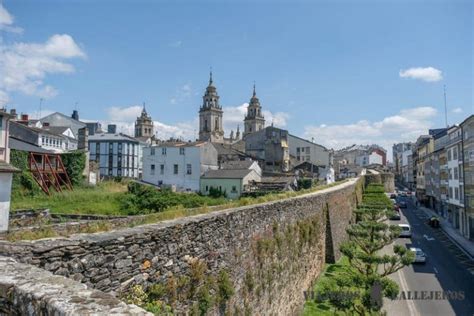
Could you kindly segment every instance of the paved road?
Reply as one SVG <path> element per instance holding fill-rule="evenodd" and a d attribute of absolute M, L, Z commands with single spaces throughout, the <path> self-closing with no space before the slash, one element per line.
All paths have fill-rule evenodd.
<path fill-rule="evenodd" d="M 426 254 L 428 259 L 426 264 L 414 264 L 406 267 L 391 276 L 399 285 L 401 291 L 410 291 L 413 296 L 416 290 L 421 297 L 421 291 L 428 291 L 427 295 L 431 296 L 431 291 L 453 291 L 458 294 L 462 292 L 465 295 L 457 300 L 437 299 L 426 299 L 386 301 L 384 305 L 389 315 L 474 315 L 474 268 L 474 262 L 455 245 L 441 229 L 434 229 L 427 225 L 427 215 L 421 210 L 416 208 L 411 199 L 405 198 L 409 207 L 402 210 L 402 217 L 400 221 L 390 221 L 394 223 L 409 223 L 412 229 L 412 238 L 399 238 L 395 243 L 421 248 Z"/>

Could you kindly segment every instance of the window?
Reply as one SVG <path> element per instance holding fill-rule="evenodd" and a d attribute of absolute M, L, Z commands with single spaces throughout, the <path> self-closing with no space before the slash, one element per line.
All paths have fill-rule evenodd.
<path fill-rule="evenodd" d="M 162 155 L 166 155 L 166 147 L 165 147 L 163 148 L 162 149 Z"/>
<path fill-rule="evenodd" d="M 178 174 L 178 164 L 174 164 L 174 174 Z"/>
<path fill-rule="evenodd" d="M 449 189 L 449 198 L 453 198 L 453 189 L 451 186 Z"/>
<path fill-rule="evenodd" d="M 297 153 L 300 153 L 300 147 L 297 147 L 296 150 Z"/>
<path fill-rule="evenodd" d="M 192 165 L 191 164 L 187 164 L 187 174 L 190 175 L 192 174 Z"/>
<path fill-rule="evenodd" d="M 453 160 L 457 160 L 458 156 L 458 154 L 457 147 L 454 147 L 453 150 Z"/>
<path fill-rule="evenodd" d="M 150 155 L 155 155 L 155 148 L 151 148 L 150 151 Z"/>
<path fill-rule="evenodd" d="M 151 167 L 150 174 L 153 175 L 155 174 L 155 165 L 153 164 L 151 164 Z"/>
<path fill-rule="evenodd" d="M 185 148 L 179 148 L 179 153 L 180 155 L 184 155 L 185 153 Z"/>
<path fill-rule="evenodd" d="M 460 188 L 456 187 L 454 193 L 455 191 L 455 195 L 454 197 L 457 201 L 459 198 L 459 189 Z"/>
<path fill-rule="evenodd" d="M 236 193 L 237 192 L 237 188 L 234 184 L 234 186 L 232 186 L 232 191 L 230 192 Z"/>
<path fill-rule="evenodd" d="M 205 188 L 206 192 L 210 191 L 209 190 L 209 188 L 207 184 Z"/>
<path fill-rule="evenodd" d="M 216 118 L 215 121 L 215 130 L 219 130 L 218 118 Z"/>
<path fill-rule="evenodd" d="M 452 180 L 453 178 L 453 174 L 452 169 L 450 169 L 448 170 L 449 174 L 449 179 Z"/>
<path fill-rule="evenodd" d="M 458 168 L 459 167 L 454 167 L 454 179 L 457 180 L 459 179 Z"/>
<path fill-rule="evenodd" d="M 161 164 L 160 167 L 160 174 L 163 175 L 164 173 L 164 164 Z"/>
<path fill-rule="evenodd" d="M 451 156 L 452 158 L 451 153 L 451 149 L 448 149 L 448 160 L 452 160 L 452 159 Z"/>
<path fill-rule="evenodd" d="M 208 121 L 206 120 L 204 120 L 204 131 L 207 131 L 208 129 Z"/>
<path fill-rule="evenodd" d="M 460 196 L 460 200 L 462 204 L 463 203 L 464 197 L 464 190 L 463 186 L 460 186 L 460 194 L 459 192 Z"/>
<path fill-rule="evenodd" d="M 306 153 L 309 154 L 310 154 L 310 147 L 306 147 Z"/>
<path fill-rule="evenodd" d="M 3 124 L 3 116 L 0 116 L 0 128 L 2 128 Z"/>

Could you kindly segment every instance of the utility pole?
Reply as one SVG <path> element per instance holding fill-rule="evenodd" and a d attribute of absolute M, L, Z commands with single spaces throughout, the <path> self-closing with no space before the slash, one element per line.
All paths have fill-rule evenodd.
<path fill-rule="evenodd" d="M 444 100 L 445 116 L 445 121 L 447 129 L 449 127 L 448 124 L 447 108 L 446 93 L 446 85 L 442 86 L 444 87 Z"/>

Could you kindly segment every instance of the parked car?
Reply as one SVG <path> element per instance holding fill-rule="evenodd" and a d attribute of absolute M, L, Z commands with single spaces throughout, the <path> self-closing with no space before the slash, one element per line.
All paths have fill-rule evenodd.
<path fill-rule="evenodd" d="M 401 218 L 399 211 L 399 209 L 398 208 L 394 208 L 393 210 L 393 214 L 391 215 L 389 219 L 392 220 L 400 220 Z"/>
<path fill-rule="evenodd" d="M 406 224 L 398 224 L 398 225 L 401 229 L 401 231 L 399 237 L 411 237 L 411 229 L 410 225 Z"/>
<path fill-rule="evenodd" d="M 407 203 L 404 201 L 400 201 L 398 204 L 400 208 L 407 208 Z"/>
<path fill-rule="evenodd" d="M 400 195 L 402 196 L 400 197 L 407 197 L 408 195 L 406 191 L 402 191 Z"/>
<path fill-rule="evenodd" d="M 412 247 L 408 249 L 415 254 L 415 258 L 414 263 L 426 263 L 426 256 L 424 252 L 419 248 Z"/>

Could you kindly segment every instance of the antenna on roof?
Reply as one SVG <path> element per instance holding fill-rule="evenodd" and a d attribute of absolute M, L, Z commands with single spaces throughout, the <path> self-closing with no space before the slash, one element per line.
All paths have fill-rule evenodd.
<path fill-rule="evenodd" d="M 39 115 L 38 119 L 40 119 L 42 115 L 42 104 L 44 99 L 42 98 L 40 98 L 39 111 Z"/>
<path fill-rule="evenodd" d="M 449 127 L 448 124 L 447 109 L 446 92 L 446 85 L 443 85 L 444 91 L 444 99 L 445 115 L 445 121 L 447 129 Z"/>

